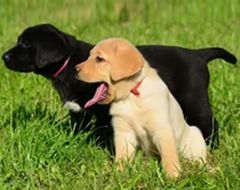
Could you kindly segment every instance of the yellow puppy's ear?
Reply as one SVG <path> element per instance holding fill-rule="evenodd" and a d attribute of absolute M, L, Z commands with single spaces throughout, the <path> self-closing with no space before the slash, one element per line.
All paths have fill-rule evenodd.
<path fill-rule="evenodd" d="M 111 77 L 113 81 L 118 81 L 120 80 L 134 75 L 140 71 L 144 64 L 144 59 L 141 54 L 135 47 L 130 46 L 124 47 L 116 47 L 115 51 L 115 55 L 113 57 L 112 62 L 111 73 Z"/>

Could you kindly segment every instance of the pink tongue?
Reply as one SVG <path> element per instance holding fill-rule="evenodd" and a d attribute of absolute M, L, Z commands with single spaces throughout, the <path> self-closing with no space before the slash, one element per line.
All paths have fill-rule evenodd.
<path fill-rule="evenodd" d="M 88 101 L 84 106 L 84 108 L 87 108 L 93 105 L 106 98 L 107 88 L 106 84 L 102 83 L 97 89 L 94 96 L 93 97 L 93 98 Z"/>

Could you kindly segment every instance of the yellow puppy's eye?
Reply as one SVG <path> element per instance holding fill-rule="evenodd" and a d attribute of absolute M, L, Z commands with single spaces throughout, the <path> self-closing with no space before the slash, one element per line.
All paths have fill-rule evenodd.
<path fill-rule="evenodd" d="M 96 62 L 99 63 L 105 62 L 105 59 L 101 57 L 97 56 L 96 58 Z"/>

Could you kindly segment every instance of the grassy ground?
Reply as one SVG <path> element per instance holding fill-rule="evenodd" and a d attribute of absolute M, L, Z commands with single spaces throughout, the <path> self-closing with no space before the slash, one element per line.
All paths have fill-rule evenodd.
<path fill-rule="evenodd" d="M 240 101 L 239 97 L 240 87 L 240 70 L 239 66 L 234 67 L 221 61 L 216 61 L 209 65 L 211 76 L 211 84 L 209 90 L 212 106 L 221 126 L 220 132 L 221 142 L 221 147 L 212 154 L 214 164 L 217 169 L 215 173 L 210 173 L 204 169 L 199 169 L 184 163 L 184 172 L 183 177 L 176 181 L 169 180 L 164 177 L 159 162 L 152 158 L 144 158 L 141 154 L 137 155 L 135 163 L 123 172 L 119 173 L 111 163 L 108 152 L 85 142 L 86 134 L 75 135 L 66 132 L 65 127 L 69 126 L 67 111 L 62 108 L 57 94 L 46 80 L 33 74 L 23 74 L 15 73 L 6 69 L 1 60 L 0 69 L 0 145 L 0 189 L 153 189 L 240 189 L 240 183 Z M 228 49 L 239 57 L 240 53 L 240 0 L 220 0 L 216 1 L 208 0 L 180 0 L 159 1 L 153 0 L 124 0 L 120 1 L 108 0 L 43 0 L 39 1 L 25 0 L 3 0 L 0 4 L 0 52 L 3 52 L 15 44 L 18 35 L 22 30 L 30 25 L 48 22 L 54 24 L 66 32 L 76 35 L 79 39 L 94 43 L 106 37 L 119 36 L 125 37 L 136 44 L 161 44 L 176 45 L 193 48 L 212 46 L 219 46 Z"/>

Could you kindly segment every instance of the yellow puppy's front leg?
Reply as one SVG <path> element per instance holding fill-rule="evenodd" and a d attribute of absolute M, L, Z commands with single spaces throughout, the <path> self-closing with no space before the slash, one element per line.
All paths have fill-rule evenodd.
<path fill-rule="evenodd" d="M 178 156 L 178 153 L 174 137 L 170 127 L 168 127 L 166 128 L 154 130 L 152 132 L 152 140 L 159 152 L 161 157 L 163 167 L 166 172 L 167 175 L 172 178 L 178 177 L 180 172 L 181 168 Z"/>
<path fill-rule="evenodd" d="M 128 159 L 130 162 L 135 154 L 137 145 L 138 144 L 134 130 L 132 128 L 126 121 L 119 117 L 114 117 L 113 120 L 114 135 L 115 151 L 115 159 L 118 164 L 119 164 L 118 167 L 120 170 L 123 170 L 123 161 L 127 161 Z"/>
<path fill-rule="evenodd" d="M 147 122 L 145 127 L 149 134 L 152 139 L 152 141 L 157 148 L 157 149 L 160 154 L 164 170 L 169 177 L 178 177 L 180 173 L 181 168 L 178 155 L 176 140 L 173 132 L 173 128 L 171 124 L 171 120 L 170 115 L 172 112 L 171 107 L 173 106 L 171 102 L 171 97 L 169 92 L 167 88 L 163 86 L 163 88 L 160 94 L 160 97 L 156 97 L 156 101 L 154 102 L 149 99 L 144 102 L 152 109 L 148 112 L 146 112 Z"/>

